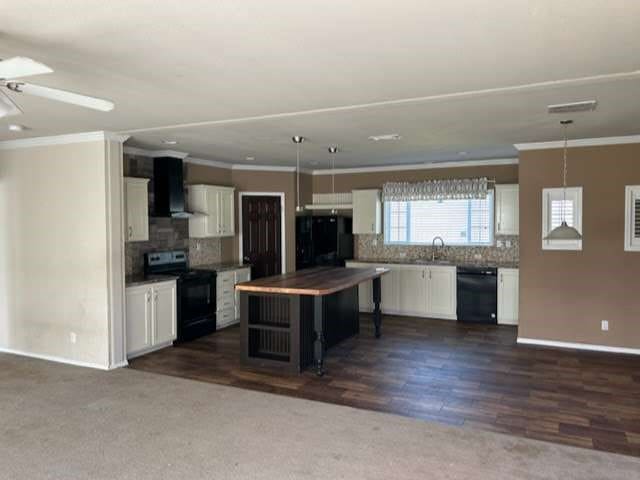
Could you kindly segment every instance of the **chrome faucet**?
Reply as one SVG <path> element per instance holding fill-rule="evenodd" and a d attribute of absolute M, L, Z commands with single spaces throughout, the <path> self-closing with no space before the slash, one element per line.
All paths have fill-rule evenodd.
<path fill-rule="evenodd" d="M 432 241 L 432 262 L 435 261 L 436 247 L 435 248 L 436 240 L 440 240 L 441 246 L 443 248 L 445 247 L 445 243 L 441 236 L 435 236 Z"/>

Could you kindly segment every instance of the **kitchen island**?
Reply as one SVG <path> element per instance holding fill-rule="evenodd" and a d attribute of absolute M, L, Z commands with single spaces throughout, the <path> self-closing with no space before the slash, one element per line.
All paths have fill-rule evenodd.
<path fill-rule="evenodd" d="M 313 364 L 318 375 L 323 375 L 324 350 L 359 332 L 359 317 L 358 284 L 372 280 L 373 317 L 376 337 L 381 337 L 381 319 L 380 305 L 381 297 L 381 276 L 389 271 L 384 268 L 362 268 L 318 267 L 241 283 L 235 286 L 240 293 L 241 359 L 244 364 L 284 368 L 293 372 L 299 372 Z"/>

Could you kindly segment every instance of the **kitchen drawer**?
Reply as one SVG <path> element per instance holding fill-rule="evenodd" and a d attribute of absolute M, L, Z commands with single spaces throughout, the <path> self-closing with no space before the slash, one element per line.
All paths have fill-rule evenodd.
<path fill-rule="evenodd" d="M 232 308 L 223 310 L 217 312 L 216 317 L 216 328 L 219 329 L 232 324 L 236 322 L 235 309 L 233 306 Z"/>
<path fill-rule="evenodd" d="M 235 281 L 235 272 L 233 271 L 227 271 L 223 272 L 219 272 L 217 275 L 217 285 L 221 287 L 227 285 L 233 285 Z"/>
<path fill-rule="evenodd" d="M 235 306 L 235 298 L 232 294 L 231 296 L 225 296 L 217 299 L 216 306 L 216 310 L 219 311 L 230 309 L 233 309 Z"/>

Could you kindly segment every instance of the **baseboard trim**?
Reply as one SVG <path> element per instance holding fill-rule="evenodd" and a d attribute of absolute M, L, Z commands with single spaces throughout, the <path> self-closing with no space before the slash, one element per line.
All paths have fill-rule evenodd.
<path fill-rule="evenodd" d="M 426 316 L 421 312 L 416 312 L 396 310 L 388 310 L 380 312 L 384 315 L 404 316 L 428 319 L 457 321 L 457 315 Z M 371 314 L 374 312 L 371 310 L 366 310 L 360 309 L 359 312 L 362 313 Z"/>
<path fill-rule="evenodd" d="M 19 350 L 0 347 L 0 353 L 10 354 L 32 358 L 59 363 L 88 368 L 103 370 L 110 370 L 109 366 L 89 362 L 85 362 L 68 359 L 61 357 L 49 355 L 33 353 Z M 118 368 L 115 365 L 113 368 Z"/>
<path fill-rule="evenodd" d="M 124 361 L 113 364 L 108 367 L 108 370 L 112 370 L 120 368 L 127 367 L 128 366 L 128 362 L 129 361 L 125 360 Z"/>
<path fill-rule="evenodd" d="M 518 344 L 542 346 L 557 348 L 571 349 L 593 351 L 609 353 L 640 355 L 640 349 L 636 349 L 624 347 L 616 347 L 601 345 L 555 341 L 520 337 L 519 337 L 518 336 L 517 341 Z"/>

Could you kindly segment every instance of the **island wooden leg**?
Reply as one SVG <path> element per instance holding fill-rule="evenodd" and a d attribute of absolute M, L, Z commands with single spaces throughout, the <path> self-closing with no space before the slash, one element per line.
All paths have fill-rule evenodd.
<path fill-rule="evenodd" d="M 373 299 L 374 307 L 373 314 L 373 318 L 375 329 L 375 337 L 380 339 L 381 333 L 381 312 L 380 308 L 381 296 L 381 277 L 375 277 L 372 282 Z"/>
<path fill-rule="evenodd" d="M 324 373 L 323 366 L 324 344 L 325 340 L 323 330 L 323 296 L 314 296 L 314 328 L 316 336 L 314 344 L 314 358 L 316 366 L 316 372 L 318 376 L 322 376 Z"/>

